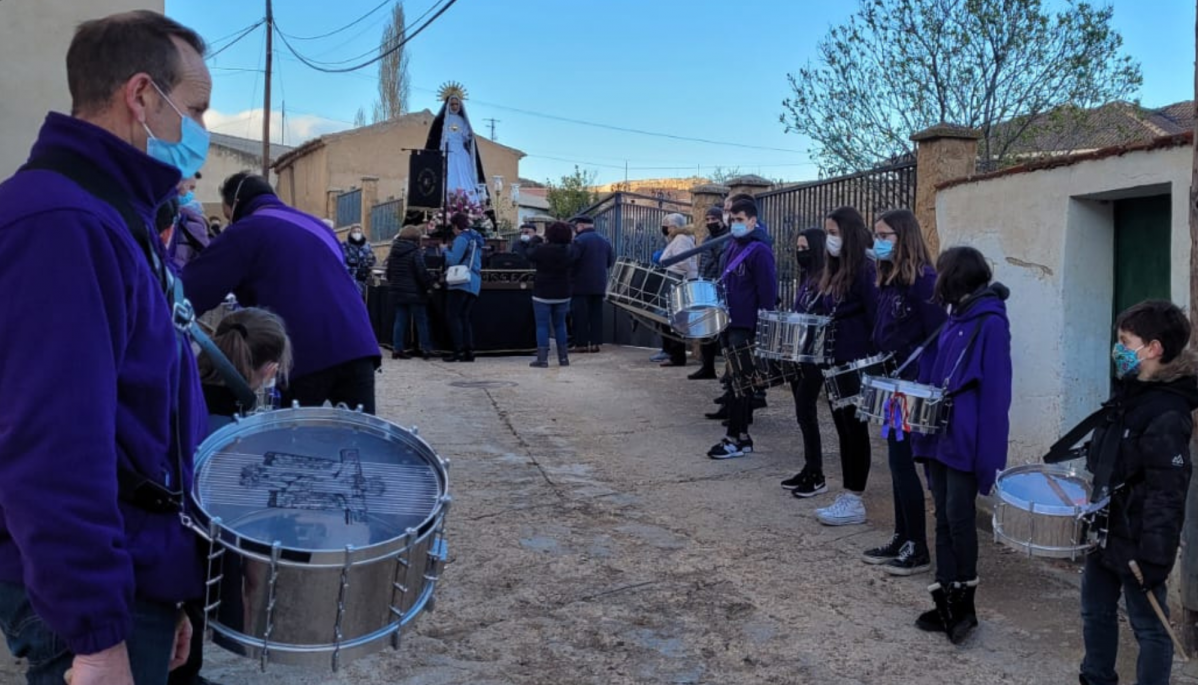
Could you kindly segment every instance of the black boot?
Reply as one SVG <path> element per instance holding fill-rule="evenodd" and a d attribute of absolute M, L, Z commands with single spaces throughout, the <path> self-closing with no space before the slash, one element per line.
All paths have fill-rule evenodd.
<path fill-rule="evenodd" d="M 947 593 L 938 581 L 929 586 L 928 590 L 936 607 L 920 614 L 915 623 L 919 629 L 928 632 L 945 632 L 945 616 L 948 610 L 947 605 Z"/>
<path fill-rule="evenodd" d="M 530 367 L 539 368 L 544 368 L 548 367 L 548 361 L 549 347 L 537 347 L 537 356 L 536 360 L 530 363 Z"/>
<path fill-rule="evenodd" d="M 464 362 L 475 362 L 475 357 L 474 353 L 472 349 L 466 349 L 462 354 L 459 361 Z"/>
<path fill-rule="evenodd" d="M 559 366 L 564 367 L 569 366 L 570 364 L 567 350 L 565 348 L 558 346 L 558 356 Z"/>
<path fill-rule="evenodd" d="M 969 581 L 953 583 L 947 591 L 947 601 L 950 614 L 953 620 L 945 622 L 947 631 L 950 641 L 954 644 L 961 644 L 978 624 L 974 602 L 978 580 L 976 578 Z"/>
<path fill-rule="evenodd" d="M 442 361 L 447 362 L 456 362 L 461 361 L 463 357 L 463 353 L 456 351 L 442 357 Z"/>

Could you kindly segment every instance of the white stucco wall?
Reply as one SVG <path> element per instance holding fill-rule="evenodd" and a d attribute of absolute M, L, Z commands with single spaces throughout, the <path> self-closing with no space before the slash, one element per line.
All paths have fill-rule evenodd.
<path fill-rule="evenodd" d="M 69 112 L 70 102 L 66 79 L 65 56 L 76 27 L 82 21 L 132 9 L 149 9 L 164 12 L 164 0 L 2 0 L 0 4 L 0 81 L 0 146 L 0 179 L 7 178 L 24 162 L 47 111 Z"/>
<path fill-rule="evenodd" d="M 1010 463 L 1035 462 L 1062 433 L 1099 406 L 1109 393 L 1109 351 L 1112 316 L 1114 260 L 1113 201 L 1121 198 L 1170 193 L 1172 206 L 1171 285 L 1173 302 L 1188 308 L 1190 245 L 1187 208 L 1193 150 L 1189 146 L 1138 152 L 1051 169 L 1002 176 L 948 188 L 937 194 L 936 211 L 942 249 L 963 243 L 980 249 L 991 262 L 996 277 L 1013 291 L 1007 304 L 1011 320 L 1015 396 L 1011 412 Z"/>

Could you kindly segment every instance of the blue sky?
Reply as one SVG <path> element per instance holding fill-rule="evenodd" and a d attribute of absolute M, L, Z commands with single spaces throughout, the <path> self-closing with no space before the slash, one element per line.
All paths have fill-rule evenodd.
<path fill-rule="evenodd" d="M 807 157 L 808 140 L 784 132 L 778 118 L 789 89 L 785 76 L 807 62 L 827 29 L 852 15 L 858 0 L 460 0 L 410 44 L 413 110 L 438 108 L 435 93 L 441 83 L 453 79 L 467 86 L 470 119 L 480 133 L 489 134 L 486 118 L 496 118 L 496 140 L 527 152 L 520 175 L 541 181 L 571 172 L 575 164 L 598 173 L 601 183 L 624 179 L 626 162 L 630 179 L 708 174 L 716 166 L 791 180 L 814 179 L 817 170 Z M 1116 27 L 1124 37 L 1126 52 L 1141 61 L 1144 77 L 1141 101 L 1148 107 L 1193 98 L 1195 4 L 1190 0 L 1152 0 L 1149 12 L 1142 0 L 1114 0 Z M 287 144 L 350 126 L 360 105 L 369 111 L 376 89 L 376 69 L 336 75 L 318 73 L 301 64 L 276 40 L 272 127 L 280 132 L 279 114 L 285 103 Z M 215 83 L 210 127 L 223 133 L 261 138 L 264 32 L 261 28 L 210 61 Z M 380 4 L 381 0 L 274 0 L 279 29 L 298 38 L 319 35 L 345 25 Z M 166 0 L 166 12 L 215 42 L 261 19 L 265 0 Z M 314 59 L 337 62 L 373 51 L 389 13 L 385 8 L 351 29 L 320 40 L 292 41 L 297 50 Z M 754 147 L 683 141 L 587 126 L 550 118 L 557 117 Z M 409 23 L 437 3 L 433 0 L 404 0 Z"/>

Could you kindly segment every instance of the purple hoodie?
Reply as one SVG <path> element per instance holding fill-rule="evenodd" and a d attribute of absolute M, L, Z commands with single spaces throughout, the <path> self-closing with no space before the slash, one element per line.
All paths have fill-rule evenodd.
<path fill-rule="evenodd" d="M 838 302 L 829 292 L 822 295 L 811 308 L 811 314 L 833 315 L 833 337 L 832 352 L 835 364 L 840 365 L 870 356 L 875 353 L 873 333 L 878 303 L 878 290 L 876 284 L 876 267 L 872 260 L 866 259 L 855 280 L 843 297 Z"/>
<path fill-rule="evenodd" d="M 939 350 L 934 363 L 920 374 L 920 382 L 947 388 L 954 396 L 948 425 L 939 435 L 918 437 L 913 443 L 916 457 L 933 458 L 949 467 L 977 475 L 979 494 L 988 494 L 995 481 L 997 472 L 1006 467 L 1009 429 L 1009 412 L 1012 396 L 1012 370 L 1009 325 L 1004 300 L 1008 292 L 1003 285 L 995 283 L 965 306 L 962 311 L 953 313 L 939 339 Z M 979 325 L 980 329 L 972 345 L 967 348 L 967 343 Z"/>
<path fill-rule="evenodd" d="M 912 286 L 898 285 L 884 285 L 879 292 L 877 312 L 873 333 L 873 341 L 878 351 L 894 353 L 896 366 L 903 364 L 919 345 L 929 338 L 947 318 L 946 310 L 933 301 L 933 291 L 936 279 L 936 271 L 928 265 Z M 911 362 L 903 373 L 903 379 L 912 380 L 918 377 L 921 368 L 935 360 L 938 341 L 934 340 L 927 345 L 920 359 Z"/>
<path fill-rule="evenodd" d="M 183 272 L 186 294 L 198 313 L 207 312 L 220 304 L 231 291 L 242 307 L 266 307 L 284 319 L 294 349 L 294 379 L 362 358 L 380 358 L 379 348 L 361 294 L 343 262 L 341 252 L 331 231 L 319 220 L 283 204 L 275 195 L 256 196 L 247 206 L 244 215 L 214 239 L 204 251 L 187 264 Z M 297 223 L 259 212 L 268 209 L 285 213 Z M 326 231 L 336 252 L 317 234 Z"/>
<path fill-rule="evenodd" d="M 49 170 L 20 172 L 0 185 L 0 292 L 0 390 L 0 496 L 0 581 L 24 585 L 35 611 L 75 654 L 90 654 L 118 644 L 130 636 L 133 597 L 170 603 L 201 596 L 202 578 L 195 537 L 174 514 L 154 514 L 117 501 L 117 463 L 123 463 L 175 490 L 180 486 L 176 465 L 182 452 L 182 487 L 190 488 L 193 453 L 206 431 L 206 411 L 194 359 L 188 345 L 181 354 L 167 301 L 143 253 L 118 213 L 71 181 Z M 49 114 L 33 148 L 33 156 L 60 149 L 89 159 L 126 192 L 132 208 L 151 227 L 157 206 L 175 193 L 180 174 L 96 126 L 59 114 Z M 171 405 L 178 398 L 179 435 L 172 432 Z"/>
<path fill-rule="evenodd" d="M 774 255 L 765 230 L 760 226 L 743 238 L 735 239 L 725 248 L 723 280 L 730 316 L 729 328 L 740 328 L 756 332 L 758 310 L 775 310 L 777 301 L 777 279 Z M 734 265 L 743 251 L 753 251 L 731 270 L 727 267 Z"/>

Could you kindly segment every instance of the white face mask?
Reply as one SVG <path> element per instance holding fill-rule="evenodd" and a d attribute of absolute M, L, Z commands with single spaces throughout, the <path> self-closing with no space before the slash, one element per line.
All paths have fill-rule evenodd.
<path fill-rule="evenodd" d="M 532 238 L 532 236 L 528 234 L 522 234 L 519 239 L 523 242 L 530 242 Z"/>
<path fill-rule="evenodd" d="M 843 244 L 842 238 L 839 236 L 828 235 L 826 239 L 826 249 L 829 254 L 834 257 L 838 257 L 840 255 Z"/>
<path fill-rule="evenodd" d="M 355 231 L 351 233 L 351 238 L 355 240 L 361 240 L 363 236 L 362 232 L 358 231 Z"/>

